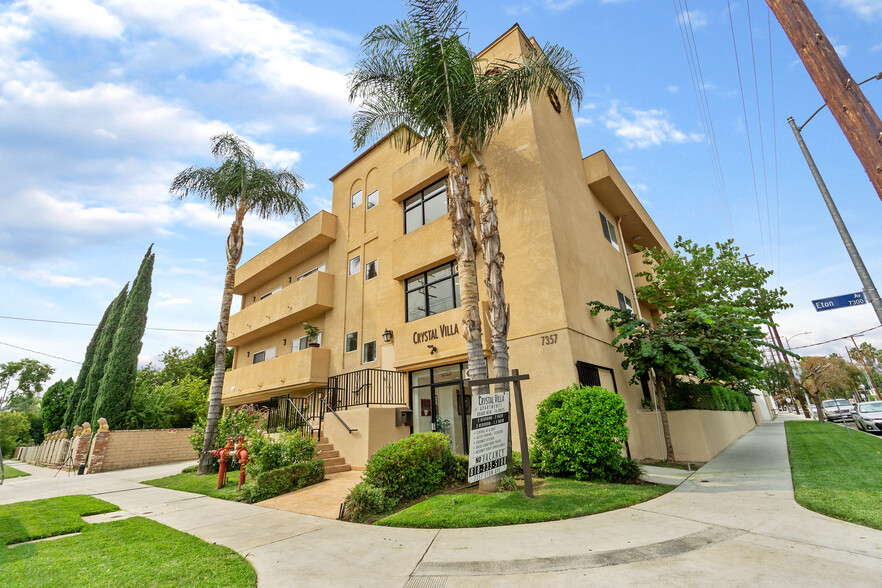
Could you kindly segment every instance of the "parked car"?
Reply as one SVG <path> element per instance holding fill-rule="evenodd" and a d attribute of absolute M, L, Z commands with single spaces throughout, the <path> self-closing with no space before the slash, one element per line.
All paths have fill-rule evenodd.
<path fill-rule="evenodd" d="M 832 421 L 840 420 L 845 421 L 853 418 L 854 409 L 851 403 L 845 399 L 836 399 L 832 400 L 825 400 L 822 404 L 822 409 L 825 419 Z"/>
<path fill-rule="evenodd" d="M 882 434 L 882 401 L 860 402 L 854 415 L 854 420 L 857 428 L 870 433 L 878 434 Z"/>

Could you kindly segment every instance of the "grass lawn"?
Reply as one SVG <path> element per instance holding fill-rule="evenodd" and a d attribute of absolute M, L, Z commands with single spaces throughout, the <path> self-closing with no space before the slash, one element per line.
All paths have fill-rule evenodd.
<path fill-rule="evenodd" d="M 30 476 L 31 474 L 27 473 L 4 464 L 4 468 L 5 479 L 10 479 L 20 477 Z"/>
<path fill-rule="evenodd" d="M 489 494 L 441 494 L 428 499 L 378 521 L 374 524 L 398 527 L 436 528 L 456 528 L 493 526 L 556 520 L 598 513 L 625 507 L 660 496 L 672 488 L 666 486 L 595 483 L 556 478 L 534 479 L 534 499 L 528 499 L 520 492 L 509 492 Z"/>
<path fill-rule="evenodd" d="M 785 425 L 796 501 L 804 507 L 822 514 L 882 530 L 882 440 L 861 432 L 848 431 L 843 427 L 827 423 L 789 421 Z"/>
<path fill-rule="evenodd" d="M 228 548 L 208 543 L 150 520 L 138 517 L 98 524 L 86 524 L 79 516 L 119 510 L 116 506 L 88 496 L 72 496 L 0 506 L 0 540 L 5 544 L 79 531 L 80 535 L 12 547 L 0 547 L 0 575 L 3 585 L 20 587 L 33 586 L 66 586 L 90 583 L 112 586 L 256 586 L 256 573 L 246 560 Z"/>
<path fill-rule="evenodd" d="M 216 489 L 217 483 L 217 474 L 198 476 L 194 473 L 183 473 L 166 477 L 143 482 L 145 484 L 163 488 L 201 494 L 216 498 L 231 500 L 237 500 L 238 496 L 237 488 L 239 471 L 227 472 L 227 483 L 221 490 Z"/>

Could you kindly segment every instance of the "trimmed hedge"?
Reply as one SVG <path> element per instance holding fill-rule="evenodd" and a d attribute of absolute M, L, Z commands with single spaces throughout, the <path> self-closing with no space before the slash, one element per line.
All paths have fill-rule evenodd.
<path fill-rule="evenodd" d="M 388 497 L 382 488 L 377 487 L 363 481 L 352 488 L 346 504 L 346 512 L 348 519 L 354 522 L 361 522 L 389 511 L 398 503 L 398 499 Z"/>
<path fill-rule="evenodd" d="M 321 458 L 316 457 L 309 461 L 299 462 L 289 466 L 258 473 L 254 480 L 246 482 L 241 491 L 241 497 L 250 503 L 258 502 L 323 481 L 325 473 L 324 463 Z"/>
<path fill-rule="evenodd" d="M 667 391 L 665 402 L 666 410 L 682 410 L 693 409 L 719 411 L 737 411 L 750 412 L 752 408 L 750 398 L 744 393 L 721 386 L 704 383 L 699 384 L 687 382 L 677 381 L 671 390 Z"/>
<path fill-rule="evenodd" d="M 635 479 L 640 473 L 637 464 L 623 455 L 629 431 L 626 425 L 627 415 L 624 400 L 616 394 L 601 387 L 587 387 L 576 384 L 553 393 L 540 403 L 536 424 L 536 431 L 530 453 L 531 464 L 541 476 L 571 477 L 580 480 L 598 480 L 618 482 Z"/>
<path fill-rule="evenodd" d="M 381 448 L 368 460 L 363 480 L 373 486 L 382 488 L 387 497 L 399 499 L 408 499 L 433 492 L 442 488 L 451 468 L 452 457 L 449 447 L 448 435 L 440 433 L 420 433 L 389 444 Z"/>

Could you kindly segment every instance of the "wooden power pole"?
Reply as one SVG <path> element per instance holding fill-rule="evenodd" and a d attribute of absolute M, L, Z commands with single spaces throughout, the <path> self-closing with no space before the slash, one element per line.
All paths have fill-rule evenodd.
<path fill-rule="evenodd" d="M 811 77 L 863 166 L 880 198 L 882 200 L 882 122 L 842 63 L 834 48 L 817 23 L 803 0 L 766 0 L 798 54 Z"/>

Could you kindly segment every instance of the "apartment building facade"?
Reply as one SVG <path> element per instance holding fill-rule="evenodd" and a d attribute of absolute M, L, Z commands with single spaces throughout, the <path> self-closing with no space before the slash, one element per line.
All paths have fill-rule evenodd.
<path fill-rule="evenodd" d="M 451 228 L 447 216 L 445 163 L 423 156 L 417 148 L 405 153 L 387 138 L 372 146 L 333 176 L 332 210 L 320 212 L 238 268 L 234 292 L 241 296 L 241 309 L 231 317 L 228 344 L 236 349 L 233 368 L 225 377 L 223 401 L 226 406 L 296 399 L 327 403 L 335 411 L 325 414 L 324 431 L 353 466 L 361 466 L 380 445 L 416 432 L 439 430 L 450 434 L 453 451 L 467 452 L 471 392 L 464 387 L 466 348 L 461 332 L 457 269 L 451 245 Z M 637 273 L 644 269 L 636 246 L 671 248 L 604 150 L 582 158 L 572 110 L 552 95 L 534 100 L 505 125 L 485 154 L 498 210 L 511 324 L 509 335 L 510 366 L 531 377 L 523 385 L 528 434 L 533 430 L 538 403 L 554 391 L 578 381 L 602 385 L 625 399 L 631 431 L 629 450 L 633 457 L 660 457 L 657 419 L 643 408 L 650 386 L 630 383 L 631 374 L 621 368 L 622 357 L 609 345 L 615 335 L 602 316 L 591 317 L 586 303 L 593 300 L 630 307 L 650 319 L 654 310 L 636 299 Z M 479 58 L 510 57 L 524 53 L 532 42 L 516 25 L 483 51 Z M 305 321 L 322 331 L 312 347 L 302 326 Z M 477 200 L 477 173 L 470 173 L 471 192 Z M 486 299 L 479 257 L 480 297 Z M 489 357 L 489 335 L 485 326 L 485 353 Z"/>

